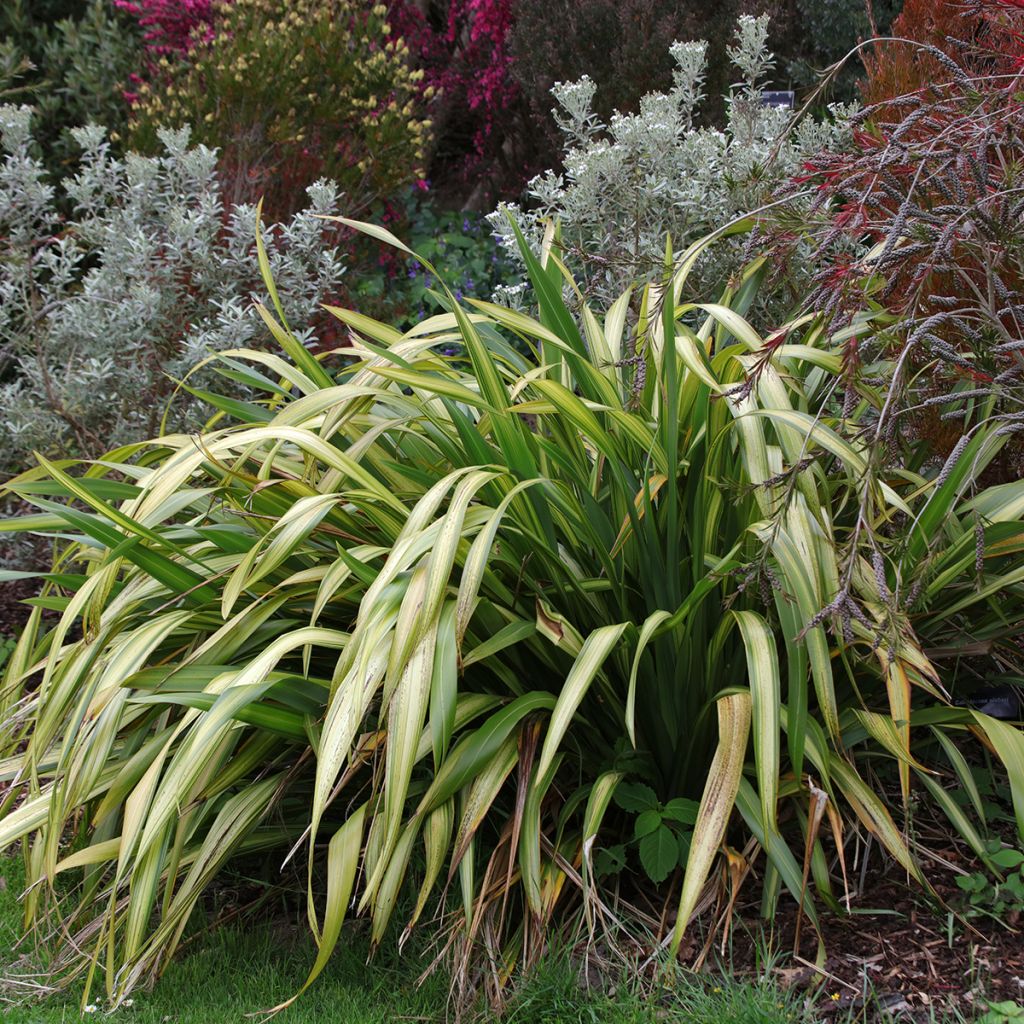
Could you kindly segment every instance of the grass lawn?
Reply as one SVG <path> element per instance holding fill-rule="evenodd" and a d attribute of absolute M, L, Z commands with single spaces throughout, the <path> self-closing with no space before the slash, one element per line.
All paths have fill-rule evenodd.
<path fill-rule="evenodd" d="M 224 929 L 190 947 L 171 966 L 153 992 L 138 991 L 132 1007 L 118 1010 L 113 1018 L 142 1024 L 212 1024 L 247 1021 L 247 1016 L 278 1003 L 292 995 L 303 982 L 313 959 L 311 943 L 303 943 L 279 928 L 251 926 Z M 415 988 L 413 964 L 398 969 L 391 963 L 365 964 L 365 948 L 362 944 L 340 945 L 330 966 L 291 1011 L 278 1019 L 296 1024 L 380 1024 L 400 1020 L 435 1020 L 444 1007 L 446 991 L 438 978 L 420 989 Z M 70 993 L 37 1003 L 2 1007 L 0 1015 L 3 1024 L 49 1024 L 80 1019 L 80 985 Z M 0 877 L 6 877 L 7 886 L 0 894 L 0 948 L 6 955 L 19 935 L 20 909 L 17 901 L 22 875 L 20 860 L 0 860 Z M 3 957 L 5 968 L 14 954 Z M 85 1019 L 103 1019 L 103 1014 Z"/>
<path fill-rule="evenodd" d="M 311 943 L 283 935 L 280 929 L 251 926 L 225 929 L 190 948 L 172 964 L 154 991 L 137 993 L 132 1007 L 118 1010 L 115 1019 L 146 1024 L 215 1024 L 246 1021 L 248 1016 L 288 998 L 301 984 L 312 960 Z M 522 992 L 504 1019 L 521 1024 L 644 1024 L 657 1022 L 703 1024 L 803 1024 L 807 1018 L 772 990 L 741 986 L 684 989 L 676 1007 L 658 1007 L 624 992 L 612 997 L 586 997 L 565 965 L 553 962 L 546 965 Z M 441 1021 L 445 1016 L 447 989 L 442 978 L 436 976 L 420 989 L 414 985 L 419 962 L 379 956 L 367 967 L 365 942 L 341 943 L 327 970 L 307 993 L 278 1019 L 289 1024 L 369 1024 L 405 1021 Z M 0 860 L 0 877 L 7 883 L 0 891 L 0 966 L 5 968 L 16 955 L 10 952 L 19 934 L 20 910 L 17 899 L 22 877 L 20 860 Z M 80 1019 L 79 990 L 44 1001 L 0 1007 L 2 1024 L 53 1024 Z"/>
<path fill-rule="evenodd" d="M 171 966 L 152 992 L 137 992 L 132 1007 L 119 1009 L 113 1016 L 126 1024 L 245 1024 L 253 1015 L 291 996 L 301 984 L 312 961 L 312 947 L 302 932 L 253 925 L 226 928 L 188 948 Z M 623 987 L 612 996 L 586 995 L 564 961 L 552 960 L 544 965 L 518 995 L 502 1020 L 516 1024 L 813 1024 L 822 1018 L 803 1010 L 798 999 L 786 997 L 773 988 L 720 981 L 705 986 L 686 982 L 667 999 L 640 998 Z M 340 943 L 330 965 L 307 993 L 278 1019 L 286 1024 L 361 1024 L 444 1021 L 448 992 L 442 977 L 434 977 L 419 989 L 414 983 L 420 964 L 414 957 L 380 956 L 367 966 L 365 941 L 360 936 L 349 944 Z M 23 875 L 19 859 L 0 859 L 0 975 L 17 955 L 11 951 L 19 935 L 20 911 L 17 899 Z M 44 1001 L 0 1004 L 2 1024 L 55 1024 L 80 1020 L 80 987 L 71 992 Z M 12 998 L 10 988 L 0 984 L 0 995 Z M 846 1018 L 831 1016 L 829 1024 L 841 1024 Z M 107 1019 L 100 1011 L 86 1020 Z M 477 1021 L 494 1019 L 482 1012 Z"/>

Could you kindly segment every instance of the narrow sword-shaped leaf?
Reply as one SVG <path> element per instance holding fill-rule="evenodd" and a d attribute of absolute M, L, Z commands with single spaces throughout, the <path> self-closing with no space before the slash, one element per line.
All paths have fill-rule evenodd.
<path fill-rule="evenodd" d="M 719 729 L 719 742 L 709 773 L 695 824 L 684 876 L 677 917 L 670 945 L 671 956 L 675 957 L 702 889 L 725 833 L 740 784 L 750 729 L 751 713 L 751 697 L 746 692 L 720 697 L 717 702 Z"/>
<path fill-rule="evenodd" d="M 739 627 L 746 653 L 748 677 L 752 702 L 754 754 L 763 817 L 767 830 L 777 831 L 777 813 L 780 761 L 779 747 L 781 692 L 778 658 L 774 637 L 765 620 L 756 612 L 743 611 L 731 613 Z"/>

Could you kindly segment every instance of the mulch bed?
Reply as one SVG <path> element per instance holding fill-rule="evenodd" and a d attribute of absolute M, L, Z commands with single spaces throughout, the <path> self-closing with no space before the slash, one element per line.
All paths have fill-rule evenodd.
<path fill-rule="evenodd" d="M 20 602 L 39 594 L 39 580 L 27 579 L 0 584 L 0 638 L 17 636 L 28 617 L 30 607 Z"/>
<path fill-rule="evenodd" d="M 798 910 L 793 900 L 782 900 L 770 926 L 760 919 L 757 906 L 742 907 L 725 961 L 736 974 L 762 975 L 766 939 L 773 950 L 785 952 L 770 972 L 782 987 L 802 990 L 824 1020 L 847 1020 L 852 1009 L 865 1021 L 927 1022 L 957 1009 L 968 1021 L 977 1018 L 990 1001 L 1012 1000 L 1024 1004 L 1024 933 L 1021 920 L 998 922 L 980 916 L 966 920 L 955 913 L 963 904 L 963 895 L 955 884 L 955 874 L 944 867 L 928 873 L 940 903 L 933 903 L 891 871 L 886 875 L 876 850 L 872 873 L 867 874 L 864 892 L 851 895 L 852 915 L 822 912 L 821 921 L 826 960 L 816 967 L 817 937 L 806 918 L 802 928 L 800 955 L 792 955 Z M 959 850 L 942 851 L 944 858 L 968 871 L 975 867 Z"/>

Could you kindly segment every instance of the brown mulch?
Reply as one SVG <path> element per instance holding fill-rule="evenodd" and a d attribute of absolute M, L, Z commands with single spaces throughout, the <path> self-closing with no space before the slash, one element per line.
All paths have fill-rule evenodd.
<path fill-rule="evenodd" d="M 1011 1000 L 1024 1005 L 1024 922 L 1015 913 L 1000 923 L 985 917 L 962 918 L 963 895 L 955 883 L 955 873 L 944 867 L 928 873 L 938 899 L 932 902 L 891 869 L 885 874 L 876 850 L 872 870 L 866 873 L 863 893 L 851 892 L 851 915 L 820 911 L 825 960 L 816 966 L 818 939 L 811 924 L 804 919 L 799 954 L 792 952 L 798 910 L 793 900 L 782 900 L 770 924 L 760 918 L 757 905 L 742 908 L 722 960 L 735 973 L 763 977 L 765 948 L 777 953 L 769 972 L 782 987 L 802 991 L 824 1020 L 848 1021 L 852 1009 L 856 1020 L 928 1022 L 956 1010 L 970 1021 L 984 1011 L 988 1003 Z M 975 867 L 959 850 L 942 851 L 943 859 L 969 872 Z"/>
<path fill-rule="evenodd" d="M 0 583 L 0 638 L 16 636 L 28 618 L 30 607 L 20 602 L 39 594 L 39 582 L 36 578 Z"/>
<path fill-rule="evenodd" d="M 43 582 L 38 577 L 0 583 L 0 641 L 18 635 L 29 617 L 32 608 L 23 601 L 38 596 Z M 52 561 L 50 547 L 44 538 L 35 538 L 25 535 L 0 532 L 0 568 L 37 572 L 48 571 Z M 12 518 L 34 511 L 26 502 L 8 498 L 0 502 L 0 518 Z"/>

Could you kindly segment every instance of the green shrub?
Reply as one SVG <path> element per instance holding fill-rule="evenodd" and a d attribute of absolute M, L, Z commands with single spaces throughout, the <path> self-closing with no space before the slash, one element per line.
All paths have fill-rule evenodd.
<path fill-rule="evenodd" d="M 843 58 L 862 42 L 878 35 L 890 35 L 893 21 L 903 7 L 903 0 L 873 0 L 869 3 L 849 3 L 844 0 L 796 0 L 798 15 L 792 26 L 792 32 L 783 45 L 783 53 L 787 56 L 786 71 L 802 86 L 813 86 L 821 72 Z M 850 101 L 857 98 L 856 80 L 864 75 L 864 65 L 858 60 L 853 60 L 845 66 L 831 84 L 830 95 Z"/>
<path fill-rule="evenodd" d="M 485 218 L 476 212 L 441 209 L 432 195 L 415 187 L 406 197 L 388 203 L 388 219 L 394 229 L 407 239 L 411 247 L 437 270 L 439 278 L 422 264 L 404 259 L 401 253 L 372 239 L 356 235 L 350 262 L 361 269 L 344 280 L 346 304 L 405 331 L 439 309 L 435 293 L 446 283 L 460 301 L 464 298 L 489 298 L 503 289 L 515 288 L 519 274 L 505 250 L 498 245 Z"/>
<path fill-rule="evenodd" d="M 179 60 L 162 58 L 152 81 L 142 85 L 132 115 L 130 142 L 144 152 L 157 149 L 159 128 L 192 125 L 195 141 L 219 148 L 228 194 L 232 201 L 252 201 L 264 195 L 271 209 L 291 212 L 303 196 L 304 187 L 321 176 L 335 180 L 346 195 L 347 209 L 358 210 L 370 199 L 391 194 L 400 185 L 422 176 L 430 125 L 423 113 L 417 82 L 423 73 L 410 68 L 407 45 L 400 39 L 391 39 L 385 5 L 358 0 L 223 0 L 217 6 L 218 16 L 209 34 L 203 26 L 191 50 Z"/>
<path fill-rule="evenodd" d="M 765 339 L 744 319 L 764 269 L 755 264 L 716 305 L 683 301 L 696 248 L 674 262 L 671 279 L 644 289 L 633 319 L 628 291 L 599 317 L 584 305 L 577 322 L 561 297 L 572 283 L 552 251 L 538 264 L 523 245 L 540 319 L 481 302 L 431 318 L 407 333 L 341 309 L 353 361 L 334 372 L 266 314 L 293 365 L 252 354 L 271 373 L 262 402 L 219 404 L 244 422 L 197 438 L 167 437 L 77 468 L 47 462 L 8 485 L 40 511 L 14 527 L 72 536 L 44 584 L 43 604 L 62 613 L 50 631 L 31 623 L 6 667 L 7 751 L 0 778 L 14 784 L 0 826 L 0 847 L 28 836 L 29 921 L 53 914 L 68 937 L 55 966 L 74 975 L 100 960 L 114 1001 L 164 968 L 203 892 L 231 858 L 257 850 L 293 851 L 310 869 L 310 922 L 320 946 L 311 981 L 329 958 L 352 900 L 379 944 L 404 886 L 416 897 L 408 928 L 451 882 L 447 935 L 458 949 L 479 945 L 493 964 L 533 963 L 549 927 L 582 916 L 592 937 L 608 918 L 594 853 L 638 834 L 692 824 L 673 947 L 677 946 L 723 842 L 760 844 L 768 914 L 785 888 L 807 908 L 835 904 L 823 836 L 855 820 L 916 880 L 925 881 L 898 807 L 878 778 L 889 773 L 907 808 L 913 786 L 924 786 L 981 858 L 989 856 L 974 821 L 946 792 L 965 764 L 949 739 L 979 733 L 1008 766 L 1018 827 L 1024 832 L 1024 737 L 1015 726 L 949 704 L 921 636 L 956 644 L 966 633 L 1008 638 L 1022 617 L 1023 482 L 983 491 L 976 480 L 1004 439 L 983 428 L 933 477 L 899 466 L 871 433 L 879 396 L 868 376 L 844 418 L 832 409 L 847 337 L 879 328 L 876 312 L 831 336 L 810 316 Z M 53 879 L 84 868 L 75 900 L 51 901 Z M 640 864 L 662 875 L 659 855 Z M 326 868 L 326 903 L 315 883 Z M 457 958 L 457 978 L 476 978 Z M 64 845 L 77 822 L 82 842 Z"/>
<path fill-rule="evenodd" d="M 7 80 L 19 90 L 17 98 L 32 102 L 35 109 L 35 139 L 52 173 L 72 161 L 78 150 L 70 132 L 85 123 L 103 124 L 117 134 L 127 122 L 128 106 L 123 94 L 140 59 L 141 43 L 136 27 L 107 0 L 90 0 L 74 3 L 6 0 L 0 15 L 0 36 L 7 48 Z"/>
<path fill-rule="evenodd" d="M 994 880 L 982 870 L 958 876 L 956 880 L 959 888 L 965 895 L 966 906 L 963 912 L 969 917 L 987 915 L 998 921 L 1017 920 L 1024 911 L 1024 852 L 1004 845 L 998 840 L 991 840 L 985 845 L 991 859 L 1004 877 Z"/>
<path fill-rule="evenodd" d="M 1024 1007 L 1013 1000 L 998 1002 L 990 1002 L 986 1004 L 986 1013 L 978 1019 L 978 1024 L 1019 1024 L 1020 1021 L 1024 1021 Z"/>

